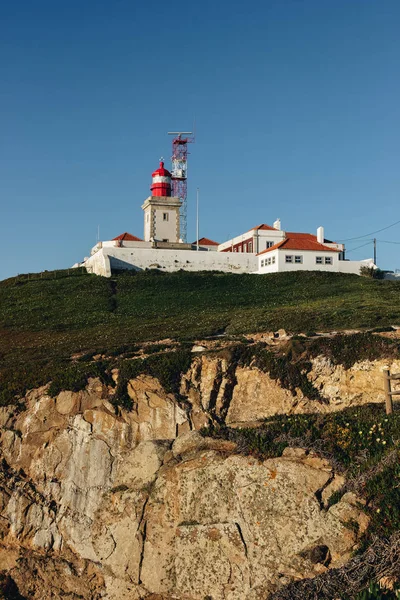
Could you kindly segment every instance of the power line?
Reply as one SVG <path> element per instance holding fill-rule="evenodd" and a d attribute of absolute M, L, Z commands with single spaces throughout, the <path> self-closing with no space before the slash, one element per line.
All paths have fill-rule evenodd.
<path fill-rule="evenodd" d="M 373 240 L 374 239 L 369 240 L 365 243 L 355 248 L 349 249 L 351 250 L 346 250 L 346 254 L 347 254 L 354 251 L 364 247 L 370 244 L 374 241 Z"/>
<path fill-rule="evenodd" d="M 400 246 L 400 242 L 393 241 L 381 240 L 376 240 L 380 243 L 396 244 L 399 244 Z"/>
<path fill-rule="evenodd" d="M 385 227 L 375 231 L 369 233 L 364 235 L 346 239 L 338 240 L 339 242 L 343 242 L 355 240 L 365 238 L 388 229 L 400 223 L 400 220 L 397 221 Z"/>

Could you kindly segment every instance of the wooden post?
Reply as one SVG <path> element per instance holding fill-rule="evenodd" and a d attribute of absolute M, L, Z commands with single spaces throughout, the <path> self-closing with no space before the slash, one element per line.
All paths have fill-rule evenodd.
<path fill-rule="evenodd" d="M 383 370 L 384 380 L 385 403 L 386 409 L 386 414 L 388 415 L 393 413 L 393 404 L 391 391 L 391 387 L 390 372 L 387 368 Z"/>

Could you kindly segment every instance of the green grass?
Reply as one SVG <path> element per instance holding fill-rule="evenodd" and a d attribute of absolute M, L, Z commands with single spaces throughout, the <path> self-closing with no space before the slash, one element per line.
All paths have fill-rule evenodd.
<path fill-rule="evenodd" d="M 107 279 L 72 270 L 18 277 L 0 282 L 0 402 L 9 402 L 13 395 L 52 379 L 54 374 L 65 368 L 73 354 L 117 356 L 119 352 L 131 349 L 132 357 L 141 343 L 170 338 L 182 342 L 222 333 L 233 336 L 282 328 L 294 333 L 319 330 L 384 327 L 400 323 L 400 283 L 374 280 L 357 276 L 312 272 L 277 274 L 264 276 L 215 273 L 190 273 L 182 272 L 166 274 L 155 271 L 120 275 Z"/>
<path fill-rule="evenodd" d="M 392 591 L 388 590 L 383 590 L 377 583 L 373 583 L 364 591 L 359 593 L 353 600 L 396 600 L 400 598 L 400 589 L 398 588 Z M 346 598 L 342 600 L 347 600 Z"/>
<path fill-rule="evenodd" d="M 0 328 L 55 333 L 67 331 L 71 335 L 85 332 L 95 334 L 96 339 L 106 341 L 113 332 L 120 334 L 124 330 L 131 341 L 157 340 L 162 337 L 189 338 L 213 334 L 218 331 L 237 334 L 283 327 L 293 332 L 321 329 L 386 326 L 400 321 L 400 282 L 378 281 L 356 276 L 313 272 L 273 274 L 267 276 L 214 273 L 171 273 L 146 272 L 115 276 L 112 280 L 85 274 L 63 278 L 30 280 L 17 278 L 0 282 Z"/>

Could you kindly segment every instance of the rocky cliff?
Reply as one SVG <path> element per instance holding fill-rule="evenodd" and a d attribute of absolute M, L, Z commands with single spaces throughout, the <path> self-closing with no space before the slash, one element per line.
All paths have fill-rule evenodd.
<path fill-rule="evenodd" d="M 23 408 L 1 408 L 0 543 L 0 570 L 11 577 L 23 597 L 36 600 L 63 598 L 123 600 L 144 598 L 234 600 L 266 598 L 291 581 L 317 575 L 348 560 L 369 521 L 356 495 L 349 491 L 334 505 L 328 506 L 329 496 L 345 482 L 328 461 L 302 448 L 287 448 L 280 457 L 264 459 L 240 454 L 234 442 L 202 436 L 196 431 L 213 421 L 239 427 L 281 413 L 334 412 L 346 406 L 383 401 L 381 369 L 389 360 L 363 361 L 346 369 L 321 355 L 314 358 L 306 376 L 320 395 L 320 400 L 310 399 L 299 389 L 287 389 L 256 365 L 238 366 L 225 355 L 195 354 L 189 370 L 182 375 L 179 394 L 167 393 L 156 378 L 143 374 L 129 381 L 127 391 L 134 405 L 130 412 L 114 405 L 115 387 L 92 378 L 82 392 L 63 391 L 51 398 L 47 385 L 26 394 Z M 390 360 L 393 370 L 400 371 L 400 361 Z"/>

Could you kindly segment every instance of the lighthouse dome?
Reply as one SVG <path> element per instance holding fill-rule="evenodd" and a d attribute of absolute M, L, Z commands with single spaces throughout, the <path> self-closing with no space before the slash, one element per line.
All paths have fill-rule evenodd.
<path fill-rule="evenodd" d="M 164 196 L 171 197 L 171 174 L 168 170 L 164 168 L 164 163 L 161 159 L 159 168 L 152 173 L 152 184 L 150 188 L 153 196 Z"/>

